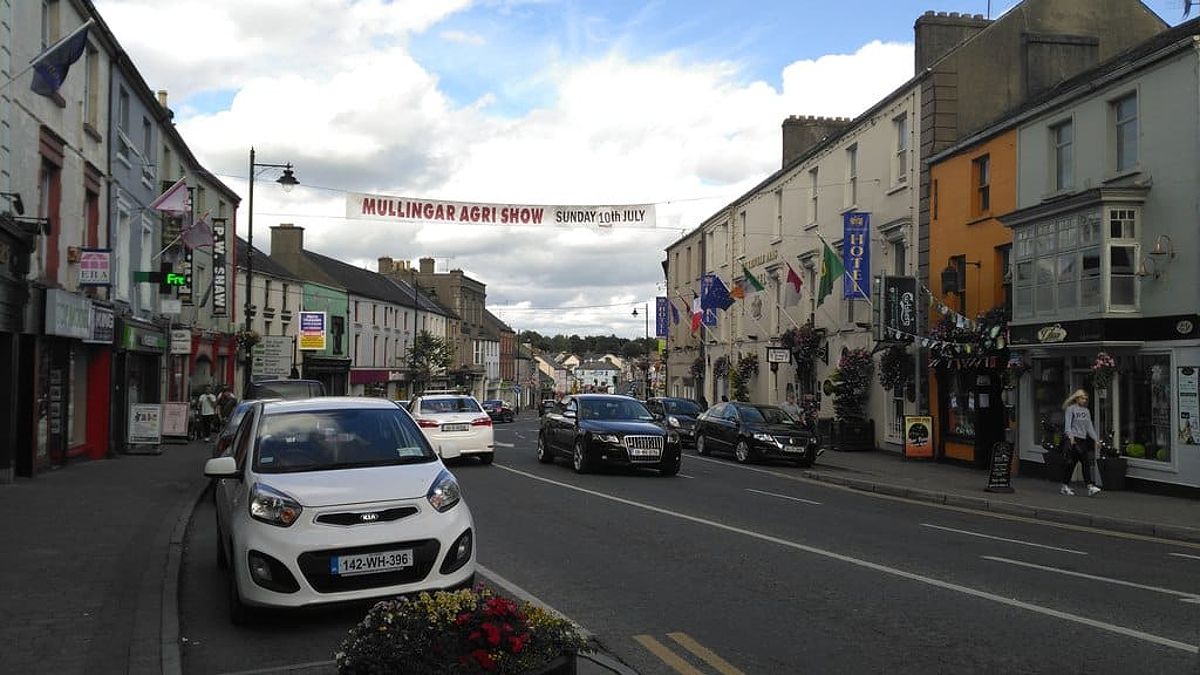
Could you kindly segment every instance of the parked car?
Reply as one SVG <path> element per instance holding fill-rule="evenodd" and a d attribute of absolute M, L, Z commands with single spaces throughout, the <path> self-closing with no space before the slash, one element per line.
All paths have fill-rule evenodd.
<path fill-rule="evenodd" d="M 704 410 L 698 403 L 692 400 L 678 397 L 654 397 L 646 401 L 646 407 L 657 420 L 668 428 L 678 432 L 682 443 L 686 446 L 694 446 L 696 438 L 695 430 L 697 418 Z"/>
<path fill-rule="evenodd" d="M 498 400 L 486 400 L 482 402 L 482 408 L 494 422 L 513 422 L 515 418 L 515 412 L 502 401 Z"/>
<path fill-rule="evenodd" d="M 408 411 L 410 407 L 411 401 L 409 400 L 394 400 L 395 404 L 402 409 Z"/>
<path fill-rule="evenodd" d="M 491 464 L 494 458 L 494 432 L 492 419 L 473 396 L 448 394 L 420 395 L 411 402 L 410 412 L 425 435 L 440 457 L 448 459 L 464 456 L 476 456 L 485 464 Z"/>
<path fill-rule="evenodd" d="M 539 406 L 539 418 L 549 412 L 556 412 L 558 407 L 558 401 L 554 399 L 543 399 Z"/>
<path fill-rule="evenodd" d="M 230 453 L 206 461 L 205 475 L 216 480 L 217 564 L 227 571 L 230 620 L 245 623 L 259 606 L 289 608 L 472 586 L 476 569 L 472 515 L 452 474 L 448 471 L 411 418 L 386 400 L 363 398 L 326 398 L 302 401 L 253 402 L 239 424 Z"/>
<path fill-rule="evenodd" d="M 247 400 L 277 399 L 292 400 L 326 396 L 324 386 L 320 381 L 295 379 L 275 379 L 273 380 L 261 380 L 252 382 L 244 397 Z"/>
<path fill-rule="evenodd" d="M 585 473 L 601 463 L 626 466 L 655 468 L 664 476 L 673 476 L 680 470 L 682 454 L 679 435 L 660 426 L 642 403 L 630 397 L 604 394 L 571 395 L 564 400 L 561 412 L 547 413 L 542 419 L 537 442 L 537 457 L 540 462 L 551 463 L 558 456 L 570 457 L 576 473 Z"/>
<path fill-rule="evenodd" d="M 218 435 L 213 448 L 212 457 L 220 456 L 228 451 L 237 430 L 246 412 L 258 401 L 252 400 L 245 400 L 240 402 L 235 406 Z M 282 399 L 266 399 L 262 402 L 280 400 Z"/>
<path fill-rule="evenodd" d="M 714 452 L 731 452 L 740 464 L 767 458 L 791 460 L 802 466 L 812 466 L 820 452 L 818 434 L 810 425 L 795 419 L 779 407 L 737 402 L 721 402 L 698 417 L 696 445 L 698 455 L 707 455 Z"/>

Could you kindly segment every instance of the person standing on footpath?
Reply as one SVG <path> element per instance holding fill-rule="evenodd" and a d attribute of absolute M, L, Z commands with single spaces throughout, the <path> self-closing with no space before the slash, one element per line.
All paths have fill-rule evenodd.
<path fill-rule="evenodd" d="M 1098 435 L 1093 423 L 1088 406 L 1088 393 L 1082 389 L 1078 389 L 1070 395 L 1064 403 L 1064 445 L 1067 456 L 1067 466 L 1060 493 L 1064 495 L 1074 495 L 1070 483 L 1076 461 L 1080 461 L 1083 476 L 1086 484 L 1088 496 L 1093 496 L 1102 490 L 1094 484 L 1092 477 L 1092 467 Z"/>
<path fill-rule="evenodd" d="M 205 442 L 210 442 L 213 431 L 217 426 L 217 401 L 216 397 L 212 392 L 211 388 L 206 387 L 204 391 L 200 396 L 199 401 L 201 417 L 205 436 Z"/>
<path fill-rule="evenodd" d="M 797 421 L 802 421 L 803 415 L 801 408 L 797 403 L 795 394 L 793 391 L 789 390 L 786 396 L 786 402 L 781 405 L 780 408 Z"/>

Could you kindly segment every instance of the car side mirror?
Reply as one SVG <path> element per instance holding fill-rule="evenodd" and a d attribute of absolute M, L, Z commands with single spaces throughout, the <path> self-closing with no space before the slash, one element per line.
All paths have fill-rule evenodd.
<path fill-rule="evenodd" d="M 230 456 L 222 456 L 207 460 L 204 469 L 204 476 L 211 478 L 236 478 L 240 476 L 240 472 L 235 458 Z"/>
<path fill-rule="evenodd" d="M 571 419 L 575 419 L 577 416 L 575 411 L 568 411 L 563 411 L 562 415 L 564 418 Z"/>

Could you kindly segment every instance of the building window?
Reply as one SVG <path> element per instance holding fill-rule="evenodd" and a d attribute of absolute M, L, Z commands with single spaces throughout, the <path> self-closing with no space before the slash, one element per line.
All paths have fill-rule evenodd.
<path fill-rule="evenodd" d="M 893 122 L 896 135 L 896 151 L 893 166 L 894 184 L 906 183 L 908 167 L 908 118 L 905 114 L 895 118 Z"/>
<path fill-rule="evenodd" d="M 808 171 L 809 180 L 810 194 L 808 221 L 811 225 L 817 223 L 818 217 L 818 168 L 814 167 Z"/>
<path fill-rule="evenodd" d="M 846 176 L 847 188 L 845 193 L 847 200 L 845 204 L 846 207 L 852 207 L 858 203 L 858 192 L 857 188 L 858 184 L 857 159 L 857 145 L 855 144 L 846 149 Z"/>
<path fill-rule="evenodd" d="M 264 335 L 267 336 L 271 335 L 272 325 L 272 321 L 264 321 Z"/>
<path fill-rule="evenodd" d="M 121 204 L 117 209 L 117 214 L 115 231 L 117 242 L 114 253 L 116 265 L 115 286 L 115 294 L 118 299 L 128 302 L 130 295 L 131 278 L 132 269 L 130 258 L 132 251 L 130 239 L 131 235 L 130 212 Z"/>
<path fill-rule="evenodd" d="M 973 176 L 976 189 L 975 210 L 976 215 L 984 214 L 990 211 L 990 155 L 984 155 L 975 159 L 973 163 Z"/>
<path fill-rule="evenodd" d="M 1012 317 L 1013 275 L 1011 261 L 1012 245 L 1008 244 L 996 248 L 997 267 L 1000 278 L 1000 282 L 1002 306 L 1007 317 Z"/>
<path fill-rule="evenodd" d="M 130 149 L 128 142 L 128 135 L 130 111 L 130 99 L 129 94 L 124 87 L 120 87 L 118 94 L 118 107 L 117 124 L 118 128 L 117 151 L 118 156 L 127 161 Z"/>
<path fill-rule="evenodd" d="M 902 240 L 891 243 L 891 249 L 893 265 L 892 273 L 897 276 L 905 276 L 907 269 L 907 249 L 905 241 Z"/>
<path fill-rule="evenodd" d="M 45 51 L 48 47 L 58 40 L 60 33 L 60 14 L 59 10 L 60 6 L 58 0 L 42 0 L 41 28 L 41 51 Z"/>
<path fill-rule="evenodd" d="M 1134 309 L 1138 306 L 1136 273 L 1139 250 L 1136 233 L 1137 227 L 1137 211 L 1133 209 L 1110 209 L 1108 213 L 1109 231 L 1109 295 L 1108 299 L 1110 308 Z"/>
<path fill-rule="evenodd" d="M 288 311 L 288 303 L 289 285 L 285 283 L 282 287 L 281 309 L 284 311 Z"/>
<path fill-rule="evenodd" d="M 139 270 L 150 270 L 154 251 L 153 225 L 148 215 L 144 215 L 141 220 L 140 235 L 140 265 Z M 157 286 L 150 284 L 139 284 L 139 306 L 144 311 L 151 310 Z"/>
<path fill-rule="evenodd" d="M 966 440 L 975 439 L 976 413 L 971 396 L 974 374 L 962 371 L 947 371 L 946 382 L 947 386 L 945 411 L 947 415 L 946 424 L 946 435 Z"/>
<path fill-rule="evenodd" d="M 85 73 L 83 102 L 84 108 L 84 122 L 95 130 L 99 123 L 99 96 L 100 92 L 99 75 L 99 52 L 88 44 L 84 57 L 85 61 L 84 68 Z"/>
<path fill-rule="evenodd" d="M 938 217 L 938 180 L 933 180 L 931 184 L 931 197 L 932 219 L 937 221 Z"/>
<path fill-rule="evenodd" d="M 1073 187 L 1073 125 L 1071 121 L 1065 121 L 1050 128 L 1051 138 L 1053 147 L 1054 191 L 1066 190 Z"/>
<path fill-rule="evenodd" d="M 378 365 L 379 353 L 379 340 L 378 336 L 373 336 L 372 341 L 372 365 Z"/>
<path fill-rule="evenodd" d="M 775 227 L 774 234 L 776 238 L 782 238 L 783 234 L 783 192 L 782 188 L 778 188 L 774 191 L 775 213 Z"/>
<path fill-rule="evenodd" d="M 333 344 L 333 353 L 338 355 L 343 354 L 342 340 L 345 330 L 345 319 L 341 316 L 332 316 L 330 319 L 330 331 Z"/>
<path fill-rule="evenodd" d="M 1135 167 L 1138 161 L 1138 139 L 1137 94 L 1131 94 L 1117 100 L 1112 103 L 1115 137 L 1116 171 L 1123 171 Z"/>
<path fill-rule="evenodd" d="M 354 301 L 354 321 L 359 323 L 359 301 Z"/>
<path fill-rule="evenodd" d="M 1142 354 L 1135 356 L 1127 356 L 1118 358 L 1118 373 L 1115 384 L 1119 387 L 1118 441 L 1126 455 L 1140 459 L 1170 464 L 1173 439 L 1171 395 L 1173 385 L 1170 356 L 1166 354 Z M 1181 420 L 1179 435 L 1186 437 L 1196 435 L 1196 420 Z"/>

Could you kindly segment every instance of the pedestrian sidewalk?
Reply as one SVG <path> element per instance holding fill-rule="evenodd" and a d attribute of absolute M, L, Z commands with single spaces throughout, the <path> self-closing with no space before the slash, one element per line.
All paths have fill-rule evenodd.
<path fill-rule="evenodd" d="M 805 475 L 812 479 L 866 491 L 974 509 L 1177 540 L 1200 543 L 1200 500 L 1130 491 L 1104 491 L 1090 499 L 1081 488 L 1074 497 L 1059 494 L 1060 484 L 1041 477 L 1017 475 L 1012 478 L 1013 493 L 985 492 L 988 476 L 987 470 L 950 464 L 904 459 L 898 454 L 880 451 L 868 452 L 846 452 L 826 451 Z"/>
<path fill-rule="evenodd" d="M 160 455 L 123 455 L 113 459 L 78 462 L 0 487 L 0 538 L 7 552 L 0 580 L 0 597 L 4 597 L 4 620 L 0 624 L 0 673 L 143 673 L 178 672 L 177 647 L 178 620 L 175 610 L 178 552 L 186 519 L 206 484 L 202 467 L 210 452 L 210 444 L 196 443 L 164 446 Z"/>

